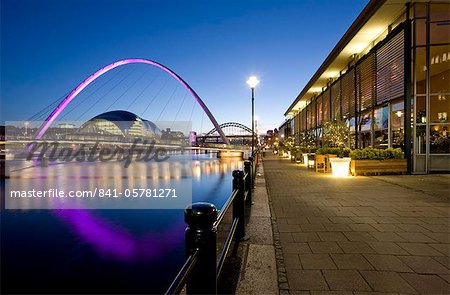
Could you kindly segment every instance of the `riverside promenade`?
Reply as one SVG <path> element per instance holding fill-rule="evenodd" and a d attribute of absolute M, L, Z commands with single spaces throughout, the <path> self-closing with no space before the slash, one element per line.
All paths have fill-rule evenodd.
<path fill-rule="evenodd" d="M 449 193 L 450 175 L 387 176 L 335 178 L 331 176 L 317 173 L 274 155 L 267 155 L 263 160 L 264 172 L 269 198 L 274 236 L 279 290 L 281 294 L 450 294 L 449 225 Z"/>

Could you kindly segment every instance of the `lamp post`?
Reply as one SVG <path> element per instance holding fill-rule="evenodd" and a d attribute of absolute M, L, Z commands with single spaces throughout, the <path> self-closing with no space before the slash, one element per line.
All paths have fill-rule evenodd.
<path fill-rule="evenodd" d="M 255 88 L 259 83 L 260 82 L 255 76 L 251 76 L 247 81 L 247 83 L 250 87 L 252 92 L 252 151 L 252 155 L 253 157 L 254 147 L 254 92 Z"/>

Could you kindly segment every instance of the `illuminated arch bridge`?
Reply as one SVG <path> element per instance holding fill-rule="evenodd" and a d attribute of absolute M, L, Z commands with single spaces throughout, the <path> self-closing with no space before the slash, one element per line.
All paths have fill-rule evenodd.
<path fill-rule="evenodd" d="M 229 141 L 233 144 L 241 144 L 246 145 L 246 144 L 250 145 L 252 137 L 252 129 L 240 123 L 234 122 L 227 122 L 219 125 L 220 128 L 226 136 Z M 218 143 L 223 143 L 220 135 L 216 128 L 214 128 L 202 136 L 197 136 L 197 144 Z M 256 133 L 253 133 L 256 139 L 257 137 Z"/>
<path fill-rule="evenodd" d="M 42 139 L 45 133 L 61 113 L 68 105 L 71 102 L 89 85 L 101 76 L 115 68 L 130 64 L 144 64 L 158 68 L 166 72 L 186 88 L 193 98 L 200 106 L 206 114 L 215 128 L 214 129 L 218 132 L 219 136 L 224 144 L 231 144 L 212 114 L 204 102 L 189 84 L 173 71 L 167 67 L 157 62 L 151 60 L 140 58 L 129 58 L 114 62 L 100 69 L 87 78 L 75 88 L 64 98 L 44 121 L 37 131 L 34 137 L 36 140 Z"/>

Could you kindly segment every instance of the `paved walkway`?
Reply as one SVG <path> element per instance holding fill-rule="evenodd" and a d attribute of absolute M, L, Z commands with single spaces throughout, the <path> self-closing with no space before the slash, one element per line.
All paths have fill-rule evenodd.
<path fill-rule="evenodd" d="M 283 271 L 287 277 L 287 284 L 279 283 L 280 293 L 301 294 L 364 294 L 368 292 L 403 294 L 450 294 L 449 225 L 449 191 L 450 175 L 398 176 L 334 178 L 329 175 L 318 174 L 276 156 L 267 156 L 264 160 L 264 171 L 275 222 L 274 236 L 279 238 L 282 253 L 279 265 L 280 282 L 284 280 Z"/>

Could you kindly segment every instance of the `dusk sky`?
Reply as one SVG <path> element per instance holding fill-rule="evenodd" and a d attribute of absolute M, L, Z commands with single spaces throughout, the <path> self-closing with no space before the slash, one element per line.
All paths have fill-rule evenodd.
<path fill-rule="evenodd" d="M 245 82 L 248 76 L 255 75 L 262 81 L 256 90 L 256 113 L 259 117 L 260 131 L 277 127 L 283 122 L 283 113 L 358 15 L 368 1 L 345 0 L 287 1 L 204 1 L 72 0 L 1 0 L 1 99 L 2 121 L 25 120 L 72 89 L 96 70 L 114 61 L 131 57 L 140 57 L 157 61 L 171 68 L 190 84 L 205 102 L 219 122 L 237 121 L 251 126 L 250 91 Z M 105 111 L 99 108 L 96 113 Z"/>

